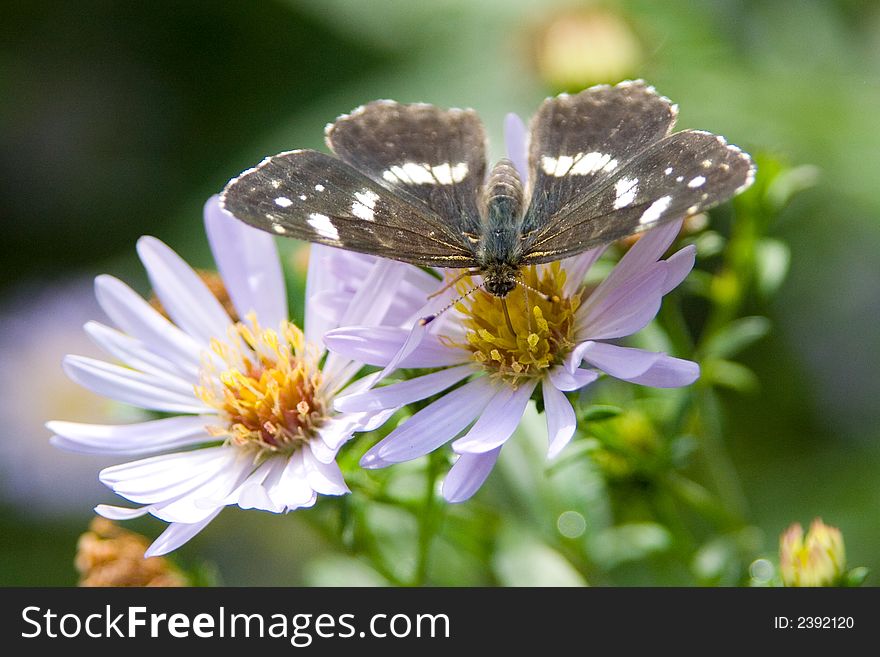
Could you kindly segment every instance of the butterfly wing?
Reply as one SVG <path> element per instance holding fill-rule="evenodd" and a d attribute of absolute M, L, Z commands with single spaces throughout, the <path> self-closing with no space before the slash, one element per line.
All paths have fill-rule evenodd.
<path fill-rule="evenodd" d="M 584 195 L 639 154 L 642 150 L 666 136 L 673 127 L 677 113 L 677 107 L 642 81 L 622 82 L 616 86 L 599 85 L 573 95 L 564 94 L 545 100 L 531 121 L 529 138 L 530 198 L 522 229 L 523 235 L 538 230 L 551 230 L 560 210 Z"/>
<path fill-rule="evenodd" d="M 450 231 L 468 248 L 482 230 L 478 202 L 486 171 L 486 137 L 482 123 L 474 110 L 450 109 L 446 110 L 427 104 L 402 104 L 387 100 L 373 101 L 338 119 L 326 128 L 327 144 L 342 160 L 397 193 L 417 199 L 444 220 Z"/>
<path fill-rule="evenodd" d="M 449 228 L 448 222 L 425 205 L 393 192 L 347 164 L 329 155 L 309 150 L 297 150 L 273 156 L 229 182 L 221 195 L 221 205 L 236 217 L 257 228 L 273 233 L 424 266 L 451 267 L 473 267 L 477 265 L 473 252 L 462 244 L 461 237 Z"/>
<path fill-rule="evenodd" d="M 583 196 L 569 201 L 548 218 L 546 227 L 524 237 L 524 264 L 535 264 L 563 258 L 650 228 L 663 222 L 705 210 L 727 200 L 750 185 L 754 177 L 754 165 L 750 157 L 735 146 L 727 144 L 723 138 L 703 131 L 683 131 L 668 136 L 650 145 L 621 167 L 595 181 Z"/>

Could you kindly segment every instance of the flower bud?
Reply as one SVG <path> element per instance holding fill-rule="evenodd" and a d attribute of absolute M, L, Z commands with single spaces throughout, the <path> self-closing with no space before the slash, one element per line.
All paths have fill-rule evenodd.
<path fill-rule="evenodd" d="M 816 517 L 805 536 L 800 524 L 794 523 L 780 536 L 780 569 L 784 585 L 791 587 L 807 587 L 834 586 L 839 584 L 844 573 L 846 564 L 844 543 L 840 530 L 824 524 L 820 519 Z"/>

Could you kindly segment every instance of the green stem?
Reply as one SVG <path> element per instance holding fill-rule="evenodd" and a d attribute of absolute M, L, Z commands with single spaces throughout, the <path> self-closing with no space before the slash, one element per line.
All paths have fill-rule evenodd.
<path fill-rule="evenodd" d="M 436 450 L 429 455 L 426 470 L 425 495 L 422 512 L 419 516 L 418 549 L 417 562 L 412 582 L 412 586 L 424 586 L 427 580 L 431 548 L 441 517 L 443 506 L 437 499 L 436 492 L 438 478 L 442 467 L 445 461 L 444 453 L 440 450 Z"/>

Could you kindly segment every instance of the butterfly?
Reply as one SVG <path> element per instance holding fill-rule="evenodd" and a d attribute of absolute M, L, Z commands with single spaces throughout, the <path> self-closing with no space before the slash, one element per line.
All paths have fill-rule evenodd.
<path fill-rule="evenodd" d="M 368 103 L 326 126 L 326 143 L 336 157 L 312 150 L 295 150 L 273 155 L 230 181 L 220 196 L 226 211 L 254 227 L 281 235 L 428 267 L 459 268 L 482 275 L 484 290 L 502 299 L 519 284 L 521 267 L 565 258 L 722 203 L 752 184 L 756 167 L 748 154 L 713 134 L 695 129 L 672 133 L 678 107 L 642 80 L 592 87 L 574 95 L 563 94 L 544 100 L 528 127 L 527 170 L 522 176 L 509 159 L 502 159 L 487 172 L 485 131 L 476 111 L 381 100 Z"/>

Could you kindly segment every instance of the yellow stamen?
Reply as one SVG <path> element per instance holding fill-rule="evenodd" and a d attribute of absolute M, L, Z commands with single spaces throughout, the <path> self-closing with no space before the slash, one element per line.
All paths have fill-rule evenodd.
<path fill-rule="evenodd" d="M 521 380 L 542 377 L 547 369 L 561 362 L 574 346 L 574 314 L 581 302 L 581 292 L 571 296 L 565 296 L 564 288 L 566 273 L 557 261 L 543 268 L 527 267 L 522 270 L 522 282 L 541 293 L 536 294 L 519 285 L 505 298 L 510 322 L 505 315 L 502 300 L 483 291 L 478 291 L 458 302 L 454 308 L 463 316 L 462 323 L 466 331 L 464 342 L 441 336 L 447 344 L 470 351 L 473 359 L 492 375 L 505 378 L 515 387 Z M 462 291 L 474 286 L 469 277 L 459 279 L 456 285 Z"/>
<path fill-rule="evenodd" d="M 213 340 L 210 347 L 214 357 L 206 358 L 202 368 L 200 386 L 195 390 L 201 399 L 218 410 L 225 421 L 223 425 L 209 428 L 213 434 L 234 445 L 256 449 L 260 455 L 275 453 L 291 453 L 315 437 L 315 431 L 326 419 L 328 406 L 323 394 L 321 372 L 318 366 L 319 353 L 305 344 L 302 332 L 290 322 L 284 322 L 279 331 L 261 328 L 252 315 L 248 325 L 239 322 L 233 326 L 226 341 Z M 222 363 L 223 371 L 219 371 L 218 363 Z"/>

